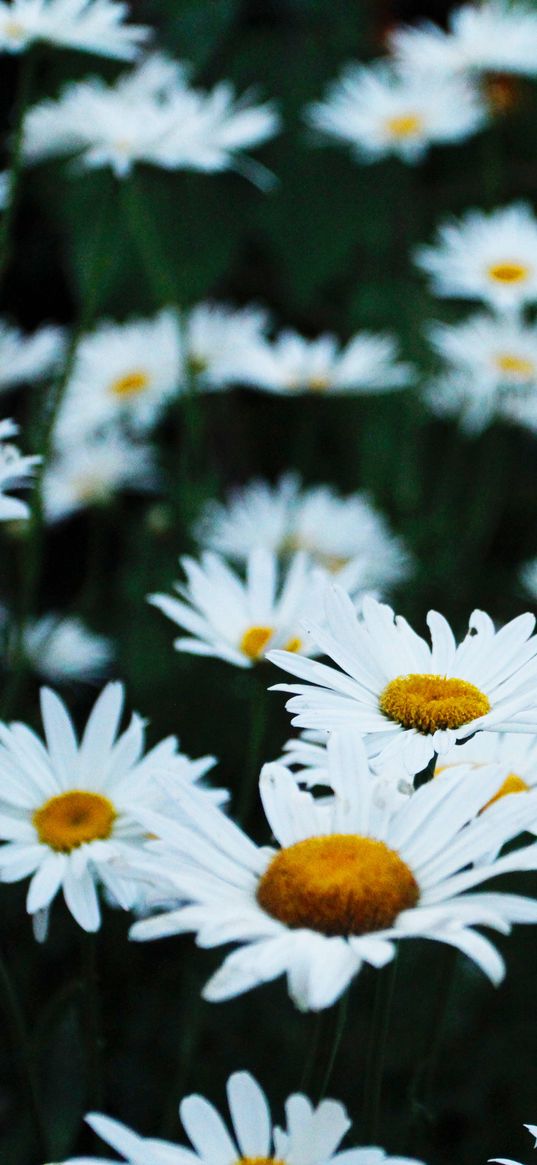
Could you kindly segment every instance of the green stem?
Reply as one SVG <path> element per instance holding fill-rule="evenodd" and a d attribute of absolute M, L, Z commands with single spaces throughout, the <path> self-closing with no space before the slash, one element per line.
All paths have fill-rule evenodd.
<path fill-rule="evenodd" d="M 81 953 L 83 989 L 83 996 L 81 1000 L 83 1025 L 86 1047 L 87 1079 L 87 1099 L 90 1108 L 101 1110 L 103 1106 L 104 1081 L 103 1074 L 103 1053 L 104 1043 L 102 1029 L 101 1003 L 97 970 L 97 934 L 83 932 Z"/>
<path fill-rule="evenodd" d="M 389 965 L 381 971 L 376 972 L 375 993 L 365 1079 L 363 1116 L 364 1132 L 364 1144 L 377 1144 L 381 1107 L 383 1075 L 397 967 L 397 956 L 395 955 Z"/>
<path fill-rule="evenodd" d="M 28 1110 L 34 1129 L 36 1146 L 42 1159 L 47 1161 L 49 1154 L 48 1137 L 42 1111 L 26 1025 L 22 1009 L 7 964 L 2 956 L 0 956 L 0 993 L 12 1044 L 14 1056 L 18 1062 L 21 1080 L 27 1095 Z"/>
<path fill-rule="evenodd" d="M 260 665 L 255 665 L 246 678 L 250 679 L 249 698 L 249 720 L 250 728 L 249 745 L 242 787 L 239 795 L 237 815 L 240 823 L 246 827 L 251 816 L 258 787 L 258 783 L 266 724 L 266 694 L 264 686 L 254 672 L 255 667 Z"/>
<path fill-rule="evenodd" d="M 12 247 L 12 238 L 19 196 L 20 180 L 23 164 L 22 155 L 25 117 L 31 98 L 35 74 L 36 62 L 35 50 L 29 49 L 22 57 L 17 88 L 13 142 L 9 165 L 9 184 L 7 204 L 0 223 L 0 282 L 3 278 L 10 260 Z"/>
<path fill-rule="evenodd" d="M 177 303 L 177 290 L 176 281 L 168 265 L 160 234 L 156 225 L 149 198 L 144 195 L 140 174 L 136 173 L 121 183 L 120 194 L 132 243 L 144 272 L 149 289 L 157 307 L 161 307 L 167 303 Z"/>
<path fill-rule="evenodd" d="M 203 1031 L 207 1005 L 201 994 L 201 985 L 198 978 L 189 966 L 183 993 L 186 1015 L 181 1030 L 180 1050 L 176 1070 L 173 1077 L 173 1083 L 165 1109 L 160 1133 L 164 1137 L 175 1136 L 177 1129 L 177 1112 L 178 1104 L 188 1085 L 190 1071 L 198 1051 Z"/>
<path fill-rule="evenodd" d="M 326 1095 L 330 1082 L 340 1047 L 342 1038 L 346 1023 L 348 1006 L 348 991 L 344 992 L 339 1001 L 337 1008 L 331 1010 L 335 1012 L 335 1022 L 332 1041 L 325 1070 L 322 1078 L 318 1096 L 319 1103 L 323 1100 Z"/>
<path fill-rule="evenodd" d="M 439 966 L 435 991 L 436 1003 L 432 1011 L 431 1022 L 428 1028 L 428 1037 L 418 1070 L 415 1075 L 409 1099 L 409 1121 L 407 1137 L 407 1143 L 415 1149 L 416 1138 L 430 1130 L 433 1118 L 433 1101 L 439 1057 L 445 1034 L 448 1014 L 454 986 L 458 962 L 458 951 L 450 946 L 444 946 L 440 952 Z"/>

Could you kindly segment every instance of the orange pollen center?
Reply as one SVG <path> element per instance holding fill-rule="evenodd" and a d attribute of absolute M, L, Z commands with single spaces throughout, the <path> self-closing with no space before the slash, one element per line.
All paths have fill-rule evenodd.
<path fill-rule="evenodd" d="M 329 936 L 360 935 L 388 928 L 392 925 L 401 911 L 414 907 L 419 900 L 419 888 L 412 872 L 400 856 L 382 841 L 356 835 L 336 834 L 302 840 L 278 852 L 261 878 L 257 890 L 257 902 L 270 915 L 291 928 L 307 928 Z"/>
<path fill-rule="evenodd" d="M 504 262 L 490 266 L 488 270 L 488 275 L 493 281 L 506 284 L 513 284 L 523 282 L 528 278 L 530 271 L 527 266 L 514 262 Z"/>
<path fill-rule="evenodd" d="M 137 395 L 142 392 L 149 386 L 150 378 L 148 374 L 142 370 L 136 370 L 119 378 L 112 383 L 111 388 L 111 392 L 115 395 L 121 397 L 128 397 Z"/>
<path fill-rule="evenodd" d="M 98 840 L 105 840 L 111 835 L 117 814 L 111 801 L 100 794 L 79 790 L 73 790 L 51 798 L 39 809 L 34 812 L 32 820 L 38 834 L 40 842 L 59 852 L 68 853 L 83 844 Z"/>
<path fill-rule="evenodd" d="M 296 653 L 300 651 L 302 647 L 302 640 L 297 636 L 295 636 L 290 638 L 288 642 L 284 646 L 283 650 L 285 650 L 292 653 Z"/>
<path fill-rule="evenodd" d="M 521 777 L 514 773 L 509 773 L 498 791 L 485 805 L 482 811 L 488 808 L 493 804 L 505 796 L 511 794 L 525 792 L 529 791 L 529 786 Z"/>
<path fill-rule="evenodd" d="M 510 353 L 501 354 L 496 357 L 496 365 L 499 371 L 509 376 L 524 378 L 528 378 L 534 375 L 535 371 L 535 366 L 532 360 L 511 354 Z"/>
<path fill-rule="evenodd" d="M 266 648 L 274 633 L 274 628 L 268 626 L 256 625 L 247 629 L 242 636 L 239 647 L 241 652 L 253 661 L 257 661 L 263 657 Z"/>
<path fill-rule="evenodd" d="M 456 729 L 488 713 L 491 709 L 487 696 L 468 681 L 431 674 L 411 674 L 393 679 L 381 694 L 379 702 L 381 711 L 391 720 L 395 721 L 407 729 L 415 729 L 424 734 L 431 734 L 439 730 Z"/>
<path fill-rule="evenodd" d="M 400 138 L 405 138 L 413 136 L 422 131 L 424 125 L 423 118 L 417 114 L 408 114 L 388 118 L 386 122 L 386 127 L 389 133 L 395 137 Z"/>
<path fill-rule="evenodd" d="M 234 1165 L 286 1165 L 283 1161 L 275 1158 L 267 1157 L 241 1157 Z"/>

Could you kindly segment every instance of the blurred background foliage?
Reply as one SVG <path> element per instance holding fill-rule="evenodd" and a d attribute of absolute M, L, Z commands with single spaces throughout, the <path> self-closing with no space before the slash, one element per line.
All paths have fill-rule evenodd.
<path fill-rule="evenodd" d="M 537 92 L 523 84 L 516 111 L 462 146 L 436 149 L 415 169 L 393 160 L 360 167 L 340 148 L 314 146 L 301 112 L 348 60 L 381 56 L 385 33 L 393 23 L 425 16 L 444 22 L 448 5 L 438 0 L 139 0 L 130 5 L 137 20 L 155 26 L 159 47 L 192 63 L 194 82 L 208 86 L 225 77 L 281 104 L 285 130 L 262 153 L 279 180 L 272 193 L 263 195 L 237 175 L 168 174 L 141 169 L 138 176 L 150 214 L 133 225 L 121 188 L 107 173 L 75 174 L 66 163 L 37 167 L 25 176 L 14 254 L 0 309 L 27 329 L 47 320 L 72 323 L 85 304 L 93 249 L 103 249 L 98 315 L 120 320 L 153 313 L 166 299 L 146 277 L 138 246 L 140 232 L 156 232 L 164 282 L 180 306 L 206 299 L 267 304 L 276 320 L 312 336 L 329 329 L 344 339 L 361 327 L 397 332 L 405 355 L 427 371 L 426 320 L 463 318 L 468 309 L 455 301 L 433 302 L 411 261 L 411 251 L 446 214 L 532 196 L 537 180 L 535 125 Z M 428 415 L 416 391 L 369 398 L 289 399 L 238 391 L 201 398 L 205 443 L 188 499 L 179 485 L 183 442 L 183 418 L 173 409 L 157 434 L 165 480 L 161 498 L 117 499 L 111 508 L 65 522 L 48 534 L 40 608 L 76 611 L 118 644 L 117 674 L 127 683 L 129 705 L 148 717 L 150 741 L 175 732 L 190 756 L 212 753 L 220 759 L 216 780 L 238 791 L 254 762 L 249 753 L 252 683 L 267 706 L 267 724 L 258 759 L 273 759 L 290 733 L 281 695 L 264 694 L 277 675 L 267 664 L 254 676 L 220 663 L 173 654 L 171 628 L 144 600 L 149 591 L 170 589 L 180 552 L 193 548 L 187 525 L 201 499 L 243 481 L 295 468 L 311 483 L 331 482 L 345 492 L 366 488 L 418 559 L 417 575 L 395 595 L 396 608 L 421 626 L 428 606 L 438 607 L 462 630 L 470 608 L 478 604 L 503 621 L 527 605 L 516 578 L 520 564 L 537 554 L 535 439 L 521 430 L 497 424 L 473 441 Z M 198 1090 L 221 1103 L 228 1073 L 243 1066 L 255 1072 L 276 1105 L 299 1086 L 317 1021 L 294 1012 L 282 983 L 220 1006 L 199 1003 L 199 988 L 220 956 L 196 951 L 189 937 L 141 947 L 127 942 L 128 917 L 107 910 L 100 940 L 106 1050 L 106 1110 L 148 1134 L 179 1137 L 175 1105 L 185 1090 Z M 430 1162 L 476 1164 L 495 1154 L 523 1156 L 529 1151 L 522 1121 L 537 1121 L 537 1014 L 535 1003 L 537 935 L 522 927 L 512 939 L 500 940 L 508 959 L 507 982 L 496 991 L 461 957 L 450 1002 L 432 1102 L 418 1132 L 412 1102 L 428 1100 L 422 1073 L 438 1026 L 435 985 L 442 970 L 441 951 L 422 942 L 402 951 L 384 1097 L 381 1143 L 390 1151 L 421 1154 Z M 1 887 L 2 939 L 28 1009 L 58 1160 L 75 1150 L 92 1151 L 91 1137 L 79 1129 L 87 1101 L 83 1029 L 85 1002 L 79 979 L 79 933 L 58 902 L 48 944 L 36 950 L 24 908 L 23 887 Z M 330 1090 L 350 1106 L 358 1142 L 366 1135 L 359 1118 L 374 976 L 364 973 L 351 991 L 350 1016 Z M 37 1165 L 4 1032 L 0 1029 L 1 1165 Z M 65 80 L 91 73 L 115 76 L 116 66 L 52 50 L 39 60 L 39 92 L 52 95 Z M 22 542 L 5 538 L 2 555 L 5 590 L 17 598 Z M 0 81 L 4 130 L 9 128 L 18 60 L 4 58 Z M 37 725 L 37 684 L 30 681 L 15 715 Z M 69 702 L 82 722 L 94 694 L 72 689 Z M 36 388 L 27 398 L 28 415 L 39 406 Z M 259 841 L 266 838 L 260 818 L 252 823 Z"/>

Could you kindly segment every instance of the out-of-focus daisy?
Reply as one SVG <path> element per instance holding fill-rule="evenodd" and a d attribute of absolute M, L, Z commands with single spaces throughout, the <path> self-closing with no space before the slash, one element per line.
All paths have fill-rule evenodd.
<path fill-rule="evenodd" d="M 0 521 L 25 518 L 29 516 L 30 510 L 27 504 L 19 499 L 10 496 L 5 492 L 29 486 L 32 478 L 41 460 L 40 456 L 28 456 L 22 455 L 16 446 L 11 443 L 10 438 L 17 435 L 19 427 L 10 420 L 2 420 L 0 424 Z"/>
<path fill-rule="evenodd" d="M 430 328 L 430 339 L 435 350 L 448 366 L 447 374 L 432 382 L 427 392 L 427 399 L 434 412 L 459 414 L 463 426 L 470 431 L 481 431 L 510 398 L 530 393 L 534 395 L 537 388 L 537 329 L 509 317 L 499 319 L 482 314 L 455 325 L 437 324 Z"/>
<path fill-rule="evenodd" d="M 199 1094 L 184 1097 L 179 1107 L 180 1118 L 192 1146 L 188 1149 L 168 1142 L 140 1137 L 120 1122 L 96 1113 L 87 1114 L 86 1121 L 97 1135 L 117 1152 L 131 1165 L 184 1165 L 187 1158 L 194 1165 L 230 1165 L 234 1162 L 255 1161 L 273 1165 L 340 1165 L 420 1165 L 406 1158 L 390 1157 L 379 1147 L 367 1147 L 337 1152 L 340 1142 L 352 1125 L 343 1104 L 326 1098 L 315 1107 L 304 1094 L 292 1094 L 285 1102 L 286 1128 L 273 1125 L 267 1099 L 258 1082 L 246 1071 L 232 1073 L 227 1082 L 227 1095 L 232 1129 L 230 1133 L 215 1107 Z M 88 1165 L 93 1159 L 72 1158 L 63 1165 Z M 100 1165 L 115 1165 L 112 1161 L 100 1159 Z"/>
<path fill-rule="evenodd" d="M 537 732 L 537 701 L 533 690 L 537 674 L 537 635 L 532 635 L 536 619 L 529 613 L 521 615 L 496 632 L 490 616 L 479 610 L 472 612 L 467 635 L 459 646 L 444 616 L 431 610 L 427 617 L 432 647 L 389 607 L 366 597 L 360 619 L 350 598 L 339 586 L 325 588 L 326 625 L 303 619 L 316 647 L 340 666 L 341 670 L 279 650 L 269 652 L 269 660 L 307 683 L 276 685 L 277 689 L 293 693 L 287 705 L 299 727 L 329 731 L 353 726 L 364 735 L 369 754 L 379 768 L 395 756 L 414 775 L 426 766 L 436 752 L 442 755 L 460 741 L 480 730 Z"/>
<path fill-rule="evenodd" d="M 517 793 L 527 792 L 537 786 L 537 736 L 514 733 L 477 733 L 473 738 L 457 746 L 442 757 L 435 775 L 442 775 L 461 764 L 477 771 L 484 765 L 496 765 L 499 773 L 498 789 L 489 804 L 496 803 L 501 797 Z M 526 829 L 537 834 L 537 814 L 534 822 L 527 823 Z M 473 779 L 470 772 L 469 780 Z"/>
<path fill-rule="evenodd" d="M 416 74 L 406 76 L 398 73 L 385 61 L 369 66 L 349 66 L 338 81 L 332 84 L 324 101 L 312 105 L 307 113 L 310 124 L 327 135 L 349 145 L 360 161 L 374 161 L 393 153 L 406 162 L 418 162 L 431 145 L 458 142 L 466 139 L 482 126 L 487 111 L 474 87 L 462 80 Z"/>
<path fill-rule="evenodd" d="M 27 627 L 23 640 L 23 650 L 33 670 L 44 678 L 54 683 L 74 680 L 92 682 L 99 680 L 108 669 L 114 654 L 113 648 L 110 640 L 89 630 L 79 618 L 75 617 L 47 614 Z"/>
<path fill-rule="evenodd" d="M 154 489 L 157 482 L 157 474 L 154 464 L 152 450 L 131 440 L 112 429 L 91 439 L 67 441 L 60 449 L 45 470 L 43 481 L 43 494 L 46 520 L 51 523 L 61 520 L 90 506 L 108 504 L 114 495 L 121 490 L 145 491 Z"/>
<path fill-rule="evenodd" d="M 276 764 L 264 767 L 259 788 L 271 831 L 281 848 L 258 847 L 233 823 L 214 807 L 188 805 L 188 793 L 177 798 L 183 815 L 190 814 L 190 830 L 148 812 L 145 823 L 162 840 L 155 845 L 187 905 L 134 925 L 131 937 L 144 940 L 195 930 L 199 946 L 210 947 L 231 942 L 241 943 L 207 984 L 203 995 L 212 1002 L 230 998 L 286 973 L 291 996 L 299 1008 L 318 1010 L 332 1005 L 366 962 L 380 968 L 393 958 L 397 939 L 428 938 L 452 945 L 470 956 L 496 984 L 504 976 L 504 965 L 496 949 L 473 927 L 482 925 L 505 932 L 513 921 L 537 922 L 537 902 L 520 896 L 493 892 L 465 894 L 495 875 L 515 869 L 537 869 L 537 845 L 527 846 L 476 869 L 473 865 L 494 848 L 519 834 L 535 811 L 535 795 L 504 799 L 502 810 L 473 818 L 497 786 L 497 769 L 486 767 L 469 780 L 465 768 L 422 787 L 395 809 L 376 805 L 375 788 L 361 739 L 352 731 L 330 738 L 332 801 L 317 802 L 310 793 L 300 790 L 288 770 Z"/>
<path fill-rule="evenodd" d="M 431 276 L 433 292 L 438 295 L 481 300 L 499 311 L 516 311 L 537 298 L 537 222 L 530 207 L 522 202 L 487 213 L 476 210 L 467 211 L 459 220 L 445 223 L 439 228 L 436 245 L 422 248 L 416 252 L 416 264 Z"/>
<path fill-rule="evenodd" d="M 431 22 L 425 22 L 415 27 L 398 27 L 390 35 L 390 47 L 399 65 L 410 74 L 442 76 L 467 75 L 470 79 L 483 74 L 495 73 L 537 76 L 537 13 L 530 5 L 512 0 L 486 0 L 479 4 L 467 4 L 450 12 L 448 32 Z"/>
<path fill-rule="evenodd" d="M 125 178 L 137 163 L 145 163 L 172 170 L 189 169 L 211 172 L 234 168 L 248 172 L 248 159 L 242 157 L 242 150 L 260 144 L 275 134 L 279 119 L 271 104 L 255 105 L 246 97 L 236 103 L 232 87 L 224 82 L 208 94 L 189 88 L 185 67 L 158 55 L 147 59 L 137 68 L 108 86 L 97 76 L 68 85 L 57 100 L 44 100 L 30 110 L 25 123 L 24 155 L 29 163 L 52 157 L 76 155 L 84 168 L 110 167 L 118 178 Z"/>
<path fill-rule="evenodd" d="M 26 906 L 31 916 L 48 908 L 61 888 L 68 910 L 83 929 L 94 932 L 100 926 L 100 914 L 97 887 L 101 883 L 126 910 L 137 900 L 137 889 L 120 871 L 142 853 L 148 837 L 138 818 L 138 809 L 161 805 L 162 796 L 156 776 L 167 771 L 174 785 L 199 779 L 199 762 L 195 762 L 190 775 L 188 759 L 177 754 L 177 741 L 170 737 L 144 755 L 144 722 L 135 714 L 128 728 L 117 736 L 125 698 L 122 685 L 115 683 L 106 686 L 93 707 L 80 744 L 64 704 L 52 690 L 42 689 L 41 707 L 47 745 L 23 724 L 0 725 L 0 837 L 7 843 L 0 848 L 0 880 L 11 883 L 31 876 Z M 201 772 L 205 772 L 212 759 L 201 761 Z"/>
<path fill-rule="evenodd" d="M 232 493 L 227 505 L 215 502 L 209 503 L 198 524 L 196 535 L 201 544 L 243 563 L 252 549 L 262 545 L 276 554 L 285 555 L 302 549 L 316 563 L 337 577 L 347 591 L 385 589 L 405 576 L 409 568 L 409 559 L 399 539 L 391 534 L 383 517 L 363 493 L 341 499 L 328 485 L 301 490 L 299 478 L 288 473 L 274 487 L 261 480 L 255 480 L 245 487 Z"/>
<path fill-rule="evenodd" d="M 155 423 L 166 404 L 182 387 L 182 369 L 179 325 L 174 311 L 164 310 L 153 319 L 137 319 L 124 324 L 103 322 L 91 333 L 83 337 L 78 348 L 73 373 L 69 381 L 57 427 L 58 438 L 60 442 L 120 419 L 135 431 L 145 431 Z"/>
<path fill-rule="evenodd" d="M 411 370 L 408 365 L 398 362 L 397 342 L 388 335 L 375 335 L 364 332 L 356 336 L 341 349 L 335 336 L 327 333 L 314 340 L 309 340 L 290 330 L 280 334 L 273 343 L 260 346 L 255 361 L 251 365 L 249 382 L 253 387 L 284 394 L 310 392 L 323 396 L 341 393 L 363 393 L 389 391 L 407 386 L 411 378 Z"/>
<path fill-rule="evenodd" d="M 306 612 L 318 612 L 323 581 L 302 552 L 294 555 L 285 572 L 280 572 L 276 557 L 268 551 L 258 547 L 248 557 L 246 582 L 216 554 L 203 554 L 200 563 L 186 556 L 180 560 L 186 576 L 186 584 L 175 583 L 180 598 L 159 594 L 149 595 L 149 601 L 189 634 L 174 640 L 174 649 L 200 655 L 217 657 L 244 668 L 250 667 L 262 661 L 272 646 L 285 646 L 288 652 L 301 652 L 310 650 L 300 624 Z"/>
<path fill-rule="evenodd" d="M 254 306 L 236 309 L 212 303 L 201 303 L 190 311 L 184 324 L 185 355 L 190 371 L 195 377 L 197 386 L 203 389 L 221 389 L 233 384 L 249 381 L 252 366 L 255 362 L 259 345 L 263 342 L 267 324 L 267 312 Z"/>
<path fill-rule="evenodd" d="M 0 171 L 0 211 L 4 211 L 8 204 L 10 196 L 11 180 L 11 173 L 8 171 Z"/>
<path fill-rule="evenodd" d="M 3 319 L 0 323 L 0 392 L 44 378 L 56 370 L 63 356 L 65 346 L 64 335 L 60 328 L 53 326 L 46 326 L 39 329 L 32 335 L 27 336 Z"/>
<path fill-rule="evenodd" d="M 498 1163 L 498 1165 L 520 1165 L 522 1164 L 511 1159 L 499 1158 L 489 1159 L 489 1161 Z M 526 1124 L 524 1126 L 535 1139 L 535 1143 L 534 1148 L 537 1147 L 537 1126 Z"/>
<path fill-rule="evenodd" d="M 58 46 L 127 61 L 135 58 L 151 32 L 148 27 L 124 23 L 129 11 L 126 3 L 118 3 L 113 0 L 12 0 L 0 3 L 0 52 L 19 53 L 39 40 Z"/>

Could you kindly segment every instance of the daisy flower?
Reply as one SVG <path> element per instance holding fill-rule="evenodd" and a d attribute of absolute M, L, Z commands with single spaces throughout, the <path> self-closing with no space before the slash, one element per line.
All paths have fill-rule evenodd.
<path fill-rule="evenodd" d="M 515 312 L 537 299 L 537 223 L 530 206 L 521 202 L 487 213 L 476 210 L 467 211 L 458 221 L 447 222 L 439 228 L 436 245 L 429 247 L 423 247 L 416 252 L 416 264 L 431 277 L 433 292 L 438 295 L 481 300 L 499 312 Z"/>
<path fill-rule="evenodd" d="M 302 489 L 297 475 L 286 474 L 273 486 L 261 480 L 255 480 L 231 494 L 227 504 L 209 502 L 196 528 L 198 541 L 211 549 L 242 563 L 253 548 L 262 546 L 276 554 L 288 554 L 302 549 L 316 563 L 335 576 L 346 591 L 384 589 L 405 577 L 409 570 L 409 557 L 400 540 L 391 533 L 383 517 L 364 493 L 341 498 L 328 485 Z"/>
<path fill-rule="evenodd" d="M 498 1165 L 520 1165 L 520 1163 L 512 1160 L 513 1159 L 498 1158 L 493 1159 L 489 1159 L 489 1161 L 498 1163 Z M 537 1147 L 537 1126 L 526 1124 L 524 1126 L 535 1139 L 535 1143 L 534 1148 Z"/>
<path fill-rule="evenodd" d="M 129 11 L 127 5 L 110 0 L 12 0 L 0 3 L 0 51 L 18 53 L 25 50 L 38 41 L 107 57 L 129 61 L 135 58 L 151 32 L 148 27 L 123 23 Z"/>
<path fill-rule="evenodd" d="M 263 341 L 268 320 L 266 311 L 253 306 L 237 309 L 212 303 L 197 304 L 189 313 L 184 324 L 184 335 L 187 362 L 199 388 L 207 390 L 223 389 L 231 385 L 249 380 L 251 364 L 255 361 L 259 346 Z"/>
<path fill-rule="evenodd" d="M 28 384 L 48 376 L 57 369 L 64 355 L 65 344 L 64 333 L 60 328 L 53 326 L 46 326 L 39 329 L 31 336 L 25 336 L 18 328 L 11 325 L 6 320 L 0 320 L 0 392 L 9 390 L 21 384 Z"/>
<path fill-rule="evenodd" d="M 149 595 L 149 601 L 189 634 L 174 640 L 174 649 L 199 655 L 216 657 L 243 668 L 251 667 L 265 658 L 270 647 L 284 644 L 288 652 L 300 652 L 309 650 L 300 627 L 303 613 L 318 609 L 323 580 L 309 564 L 305 555 L 298 553 L 292 558 L 286 571 L 279 574 L 276 556 L 268 551 L 258 547 L 248 556 L 246 581 L 242 579 L 217 554 L 203 554 L 200 563 L 189 557 L 180 558 L 186 577 L 186 584 L 175 583 L 180 598 L 159 594 Z"/>
<path fill-rule="evenodd" d="M 103 433 L 80 440 L 66 441 L 65 445 L 60 445 L 50 463 L 46 466 L 43 478 L 43 491 L 45 518 L 50 524 L 62 520 L 90 506 L 108 504 L 115 494 L 123 490 L 140 491 L 150 491 L 154 489 L 158 479 L 151 449 L 131 441 L 124 435 L 112 428 Z"/>
<path fill-rule="evenodd" d="M 475 771 L 486 765 L 495 765 L 499 773 L 498 789 L 488 804 L 493 804 L 505 796 L 529 791 L 537 786 L 537 735 L 507 733 L 478 733 L 471 739 L 458 745 L 442 757 L 436 769 L 435 776 L 440 776 L 462 764 Z M 537 833 L 537 813 L 534 821 L 524 827 L 530 832 Z"/>
<path fill-rule="evenodd" d="M 486 110 L 473 86 L 461 80 L 442 77 L 398 74 L 388 62 L 381 61 L 371 66 L 349 65 L 340 79 L 332 84 L 324 101 L 312 105 L 308 112 L 308 123 L 326 135 L 349 145 L 359 161 L 374 162 L 392 153 L 409 163 L 420 161 L 431 145 L 458 142 L 466 139 L 483 126 Z"/>
<path fill-rule="evenodd" d="M 252 1075 L 245 1071 L 237 1071 L 229 1077 L 226 1090 L 231 1120 L 231 1134 L 215 1107 L 198 1093 L 182 1099 L 179 1109 L 180 1119 L 193 1148 L 189 1149 L 168 1142 L 140 1137 L 120 1122 L 96 1113 L 87 1114 L 86 1120 L 95 1133 L 130 1165 L 156 1165 L 165 1161 L 167 1165 L 184 1165 L 186 1158 L 194 1165 L 234 1165 L 246 1161 L 262 1161 L 267 1165 L 344 1165 L 420 1165 L 406 1158 L 390 1157 L 378 1146 L 337 1151 L 341 1141 L 351 1126 L 345 1107 L 335 1100 L 323 1099 L 316 1108 L 304 1094 L 292 1094 L 285 1102 L 286 1128 L 273 1125 L 266 1095 Z M 63 1165 L 82 1165 L 83 1161 L 89 1164 L 92 1159 L 73 1158 Z M 112 1161 L 101 1159 L 99 1165 L 115 1165 Z"/>
<path fill-rule="evenodd" d="M 304 729 L 302 733 L 286 742 L 283 747 L 283 753 L 278 759 L 278 763 L 287 767 L 299 785 L 307 788 L 324 787 L 331 785 L 328 745 L 329 733 Z M 395 758 L 379 773 L 372 771 L 372 780 L 375 784 L 375 802 L 378 808 L 388 804 L 392 807 L 408 797 L 414 790 L 407 773 Z"/>
<path fill-rule="evenodd" d="M 110 167 L 117 178 L 126 178 L 137 163 L 144 163 L 170 170 L 186 169 L 213 172 L 234 168 L 248 173 L 249 166 L 255 170 L 255 165 L 241 155 L 244 148 L 258 145 L 274 135 L 280 122 L 271 104 L 255 105 L 247 97 L 235 102 L 232 86 L 224 82 L 208 94 L 188 87 L 186 66 L 157 55 L 144 60 L 138 67 L 108 86 L 101 78 L 93 77 L 67 85 L 58 99 L 42 101 L 30 110 L 25 121 L 24 156 L 30 163 L 53 157 L 76 155 L 82 168 Z"/>
<path fill-rule="evenodd" d="M 496 632 L 490 616 L 479 610 L 472 613 L 466 638 L 457 646 L 451 627 L 440 613 L 431 610 L 427 617 L 432 647 L 387 606 L 365 597 L 361 619 L 348 595 L 336 585 L 325 589 L 326 625 L 302 620 L 317 649 L 339 665 L 341 670 L 282 651 L 269 651 L 268 659 L 306 683 L 276 685 L 276 689 L 294 693 L 287 705 L 296 726 L 327 731 L 353 726 L 365 736 L 368 751 L 378 769 L 397 757 L 411 775 L 420 772 L 437 753 L 441 755 L 477 731 L 506 731 L 537 732 L 537 706 L 533 690 L 537 673 L 537 635 L 533 635 L 535 617 L 524 613 Z"/>
<path fill-rule="evenodd" d="M 518 402 L 519 395 L 534 394 L 537 387 L 537 329 L 511 317 L 495 318 L 484 314 L 474 316 L 460 324 L 454 325 L 437 324 L 430 327 L 429 336 L 433 347 L 448 366 L 448 374 L 431 384 L 427 392 L 427 400 L 434 412 L 460 414 L 461 424 L 469 431 L 481 431 L 508 403 L 512 396 Z"/>
<path fill-rule="evenodd" d="M 397 346 L 393 337 L 362 332 L 341 349 L 335 335 L 325 334 L 314 340 L 307 340 L 294 331 L 285 331 L 271 344 L 260 345 L 250 369 L 249 383 L 254 387 L 287 395 L 304 392 L 311 392 L 322 396 L 343 393 L 381 392 L 406 387 L 411 379 L 411 367 L 398 362 Z"/>
<path fill-rule="evenodd" d="M 447 32 L 431 22 L 424 22 L 416 27 L 398 27 L 390 36 L 390 48 L 400 66 L 409 73 L 475 77 L 487 73 L 513 74 L 537 76 L 537 13 L 530 5 L 512 0 L 486 0 L 479 4 L 467 4 L 451 12 Z"/>
<path fill-rule="evenodd" d="M 90 429 L 98 430 L 110 422 L 125 421 L 135 432 L 145 432 L 155 424 L 169 400 L 180 391 L 182 379 L 182 364 L 179 326 L 176 314 L 171 310 L 164 310 L 152 319 L 136 319 L 124 324 L 103 322 L 92 332 L 83 337 L 78 347 L 73 372 L 67 387 L 57 427 L 57 440 L 62 443 L 79 434 L 86 435 Z"/>
<path fill-rule="evenodd" d="M 23 638 L 23 650 L 33 670 L 48 681 L 55 683 L 75 680 L 95 683 L 108 669 L 115 653 L 110 640 L 89 630 L 78 617 L 47 614 L 26 627 Z"/>
<path fill-rule="evenodd" d="M 232 942 L 240 944 L 206 985 L 204 997 L 213 1002 L 229 999 L 286 973 L 291 997 L 300 1010 L 319 1010 L 334 1004 L 366 962 L 378 968 L 392 960 L 397 939 L 427 938 L 454 946 L 469 956 L 497 984 L 504 975 L 504 963 L 491 943 L 473 928 L 480 925 L 508 933 L 511 921 L 537 922 L 537 903 L 525 897 L 495 892 L 467 893 L 494 876 L 515 869 L 537 869 L 537 845 L 525 846 L 490 864 L 474 865 L 482 856 L 519 833 L 534 814 L 534 795 L 505 799 L 502 811 L 473 818 L 498 785 L 497 769 L 486 767 L 469 780 L 465 768 L 422 787 L 396 809 L 376 804 L 375 785 L 361 740 L 355 732 L 335 733 L 328 743 L 330 775 L 334 798 L 320 802 L 299 788 L 288 770 L 276 764 L 264 766 L 259 788 L 267 820 L 279 848 L 258 847 L 220 811 L 205 804 L 198 810 L 186 793 L 177 796 L 181 814 L 190 816 L 190 829 L 148 812 L 146 826 L 162 840 L 151 844 L 163 857 L 185 906 L 135 924 L 130 935 L 140 941 L 195 930 L 198 946 L 209 947 Z"/>
<path fill-rule="evenodd" d="M 0 521 L 28 518 L 30 511 L 29 505 L 19 499 L 8 496 L 6 491 L 29 486 L 32 478 L 41 460 L 40 456 L 26 456 L 21 454 L 16 446 L 10 443 L 9 439 L 18 433 L 18 426 L 10 420 L 2 420 L 0 424 Z"/>
<path fill-rule="evenodd" d="M 97 886 L 103 884 L 121 906 L 128 910 L 137 899 L 137 889 L 120 871 L 136 860 L 146 846 L 147 834 L 137 815 L 142 807 L 162 805 L 162 794 L 156 777 L 168 772 L 173 786 L 197 780 L 213 762 L 211 757 L 195 763 L 177 753 L 177 739 L 169 737 L 144 755 L 144 722 L 134 714 L 128 728 L 117 736 L 124 703 L 123 685 L 114 682 L 106 686 L 94 705 L 80 743 L 64 704 L 52 690 L 41 689 L 41 707 L 46 743 L 22 723 L 0 724 L 0 836 L 7 843 L 0 848 L 0 881 L 15 882 L 31 876 L 26 905 L 31 916 L 47 910 L 60 890 L 73 917 L 85 931 L 95 931 L 101 926 Z"/>

